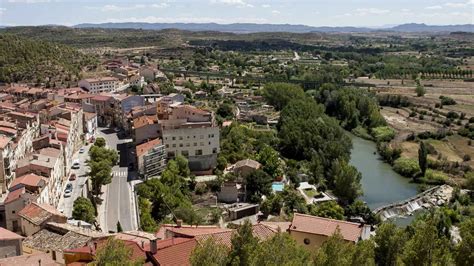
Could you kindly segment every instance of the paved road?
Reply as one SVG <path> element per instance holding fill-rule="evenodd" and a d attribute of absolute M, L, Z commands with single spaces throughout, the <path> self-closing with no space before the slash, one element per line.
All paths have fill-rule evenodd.
<path fill-rule="evenodd" d="M 71 197 L 64 198 L 65 187 L 62 188 L 63 193 L 60 200 L 58 205 L 58 209 L 63 212 L 66 216 L 70 218 L 72 216 L 73 204 L 76 199 L 80 196 L 87 197 L 87 191 L 84 187 L 87 181 L 88 177 L 86 174 L 89 170 L 85 162 L 88 158 L 88 152 L 91 145 L 83 147 L 85 152 L 81 153 L 77 152 L 73 155 L 73 162 L 78 159 L 80 162 L 80 169 L 71 169 L 71 174 L 75 174 L 77 178 L 73 181 L 67 181 L 66 184 L 69 183 L 73 184 L 73 188 Z"/>
<path fill-rule="evenodd" d="M 128 171 L 128 165 L 131 160 L 130 152 L 128 147 L 128 143 L 131 142 L 131 139 L 119 139 L 117 133 L 112 130 L 101 128 L 98 135 L 100 137 L 104 137 L 106 141 L 107 147 L 117 150 L 120 156 L 119 165 L 117 165 L 112 168 L 113 174 L 112 182 L 107 185 L 107 190 L 104 203 L 105 205 L 105 225 L 101 225 L 105 232 L 110 231 L 116 231 L 117 222 L 120 221 L 123 231 L 134 230 L 138 228 L 136 219 L 135 208 L 135 202 L 133 199 L 132 187 L 129 181 L 136 179 L 136 173 Z"/>

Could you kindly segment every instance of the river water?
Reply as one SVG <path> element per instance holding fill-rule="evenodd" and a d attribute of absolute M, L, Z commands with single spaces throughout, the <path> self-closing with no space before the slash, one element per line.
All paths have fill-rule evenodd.
<path fill-rule="evenodd" d="M 376 144 L 371 141 L 365 140 L 354 135 L 350 134 L 353 144 L 353 149 L 351 153 L 351 158 L 350 163 L 357 168 L 362 175 L 361 182 L 364 194 L 361 198 L 361 200 L 365 201 L 371 209 L 395 202 L 403 200 L 418 194 L 418 192 L 416 184 L 410 183 L 410 179 L 403 177 L 395 172 L 390 165 L 382 161 L 376 150 Z"/>

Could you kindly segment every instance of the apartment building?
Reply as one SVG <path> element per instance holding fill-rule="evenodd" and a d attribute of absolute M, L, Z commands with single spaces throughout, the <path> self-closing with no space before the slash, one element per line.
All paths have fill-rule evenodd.
<path fill-rule="evenodd" d="M 138 173 L 147 179 L 159 176 L 166 166 L 166 154 L 165 147 L 160 139 L 155 139 L 136 146 L 137 166 Z"/>
<path fill-rule="evenodd" d="M 119 79 L 118 79 L 114 77 L 103 77 L 105 78 L 85 79 L 81 80 L 78 82 L 78 86 L 85 89 L 89 92 L 94 94 L 112 92 L 116 91 L 119 87 Z"/>
<path fill-rule="evenodd" d="M 205 111 L 189 105 L 179 105 L 175 106 L 171 105 L 165 113 L 159 113 L 162 135 L 163 143 L 164 143 L 168 158 L 173 158 L 178 155 L 182 155 L 188 159 L 190 169 L 196 172 L 207 171 L 215 167 L 217 162 L 217 156 L 219 152 L 219 129 L 215 124 L 214 118 L 211 112 Z"/>

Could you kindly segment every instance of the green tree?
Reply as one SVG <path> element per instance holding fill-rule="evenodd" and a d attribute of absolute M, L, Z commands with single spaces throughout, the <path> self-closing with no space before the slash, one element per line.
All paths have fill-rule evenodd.
<path fill-rule="evenodd" d="M 257 161 L 259 161 L 263 166 L 263 171 L 264 171 L 268 174 L 274 178 L 278 177 L 278 176 L 282 175 L 282 173 L 279 156 L 278 152 L 268 145 L 264 145 L 264 146 L 260 151 L 257 156 Z"/>
<path fill-rule="evenodd" d="M 329 202 L 319 203 L 321 204 L 309 205 L 312 206 L 312 207 L 309 212 L 311 215 L 340 220 L 344 220 L 344 209 L 340 206 L 334 201 L 327 201 Z"/>
<path fill-rule="evenodd" d="M 352 264 L 350 265 L 357 266 L 361 265 L 368 266 L 375 266 L 375 255 L 374 251 L 375 247 L 375 244 L 373 240 L 365 240 L 361 241 L 359 241 L 356 245 L 355 250 L 352 256 Z"/>
<path fill-rule="evenodd" d="M 425 175 L 428 164 L 427 158 L 428 152 L 426 147 L 424 141 L 422 141 L 421 140 L 420 145 L 418 152 L 418 161 L 421 172 L 422 177 L 423 176 Z"/>
<path fill-rule="evenodd" d="M 415 91 L 417 95 L 417 97 L 423 97 L 425 95 L 426 91 L 426 90 L 419 80 L 418 79 L 416 83 L 416 87 Z"/>
<path fill-rule="evenodd" d="M 451 264 L 451 254 L 449 246 L 449 240 L 444 237 L 439 237 L 437 229 L 432 223 L 432 221 L 428 221 L 420 220 L 421 221 L 416 221 L 413 227 L 414 233 L 412 237 L 406 242 L 403 253 L 401 257 L 403 262 L 407 265 L 447 265 Z"/>
<path fill-rule="evenodd" d="M 197 245 L 194 249 L 191 255 L 190 259 L 191 265 L 196 266 L 206 265 L 213 266 L 222 266 L 226 265 L 229 251 L 227 247 L 215 242 L 212 238 L 208 238 L 205 242 Z"/>
<path fill-rule="evenodd" d="M 281 195 L 285 212 L 288 214 L 292 214 L 295 209 L 298 213 L 307 213 L 306 201 L 302 195 L 297 191 L 286 186 L 281 194 Z"/>
<path fill-rule="evenodd" d="M 101 137 L 100 137 L 96 138 L 96 139 L 94 143 L 94 146 L 96 146 L 100 148 L 103 147 L 105 147 L 106 143 L 105 139 Z"/>
<path fill-rule="evenodd" d="M 265 86 L 263 90 L 263 94 L 267 102 L 278 110 L 282 110 L 289 102 L 295 99 L 301 99 L 306 97 L 306 96 L 302 88 L 296 85 L 285 83 L 270 83 Z"/>
<path fill-rule="evenodd" d="M 374 237 L 375 245 L 375 258 L 378 265 L 386 265 L 390 266 L 397 265 L 397 258 L 402 254 L 405 243 L 407 239 L 407 236 L 403 230 L 399 228 L 395 225 L 391 223 L 382 223 L 378 228 Z"/>
<path fill-rule="evenodd" d="M 229 256 L 229 265 L 238 265 L 243 266 L 250 265 L 252 258 L 257 247 L 258 241 L 253 235 L 252 226 L 249 220 L 245 220 L 243 224 L 238 228 L 236 233 L 232 237 L 231 241 L 232 247 Z"/>
<path fill-rule="evenodd" d="M 118 222 L 117 220 L 116 228 L 116 232 L 122 232 L 123 231 L 122 227 L 119 220 Z"/>
<path fill-rule="evenodd" d="M 151 203 L 148 199 L 141 197 L 139 199 L 140 219 L 140 229 L 147 232 L 156 232 L 157 227 L 157 223 L 156 222 L 153 218 L 151 214 L 152 209 L 151 207 Z"/>
<path fill-rule="evenodd" d="M 345 161 L 336 160 L 333 164 L 331 170 L 334 180 L 334 187 L 333 191 L 336 196 L 343 202 L 347 203 L 351 203 L 358 197 L 362 194 L 362 190 L 360 181 L 361 179 L 361 175 L 355 167 L 350 165 Z"/>
<path fill-rule="evenodd" d="M 234 115 L 234 109 L 232 105 L 228 103 L 222 103 L 218 108 L 216 112 L 216 114 L 225 119 L 229 119 L 233 117 Z"/>
<path fill-rule="evenodd" d="M 456 246 L 455 259 L 456 265 L 463 266 L 474 265 L 474 218 L 470 217 L 460 224 L 460 235 L 462 239 L 460 243 Z"/>
<path fill-rule="evenodd" d="M 269 195 L 271 192 L 271 186 L 273 179 L 272 177 L 262 170 L 259 169 L 249 174 L 245 177 L 245 181 L 246 191 L 250 201 L 253 202 L 260 202 L 263 195 Z"/>
<path fill-rule="evenodd" d="M 89 175 L 92 182 L 92 188 L 94 192 L 95 195 L 98 196 L 101 194 L 101 189 L 102 185 L 105 185 L 111 183 L 112 179 L 112 172 L 110 164 L 107 160 L 102 160 L 100 161 L 89 161 L 88 164 L 90 168 L 90 170 L 88 174 Z"/>
<path fill-rule="evenodd" d="M 352 257 L 354 253 L 355 248 L 354 244 L 348 242 L 343 239 L 341 234 L 339 228 L 338 228 L 335 233 L 324 242 L 322 246 L 318 250 L 314 259 L 314 264 L 317 266 L 344 266 L 351 265 L 352 261 Z"/>
<path fill-rule="evenodd" d="M 142 260 L 136 261 L 132 260 L 131 258 L 133 250 L 125 245 L 123 241 L 116 239 L 113 237 L 109 237 L 105 245 L 102 246 L 97 249 L 93 264 L 100 266 L 111 265 L 142 265 L 143 261 Z"/>
<path fill-rule="evenodd" d="M 271 238 L 258 244 L 256 251 L 252 255 L 251 261 L 248 265 L 260 265 L 264 266 L 283 265 L 309 265 L 310 258 L 310 254 L 301 246 L 297 244 L 295 240 L 287 233 L 282 233 L 280 232 Z"/>
<path fill-rule="evenodd" d="M 89 223 L 93 223 L 95 220 L 95 209 L 91 201 L 87 198 L 82 197 L 78 197 L 74 202 L 73 204 L 73 208 L 72 217 L 77 220 L 81 220 L 86 222 Z"/>

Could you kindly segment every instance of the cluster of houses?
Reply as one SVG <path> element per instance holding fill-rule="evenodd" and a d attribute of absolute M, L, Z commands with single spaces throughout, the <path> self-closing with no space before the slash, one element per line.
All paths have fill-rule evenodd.
<path fill-rule="evenodd" d="M 109 238 L 113 238 L 124 243 L 131 251 L 130 259 L 140 261 L 147 265 L 190 265 L 190 257 L 195 247 L 210 239 L 229 248 L 231 247 L 231 240 L 236 230 L 217 226 L 185 225 L 179 220 L 174 224 L 163 224 L 157 232 L 150 233 L 139 231 L 128 231 L 111 234 L 95 231 L 91 229 L 74 226 L 64 222 L 65 218 L 56 212 L 54 208 L 47 207 L 33 202 L 22 213 L 22 217 L 29 222 L 28 231 L 22 236 L 0 227 L 0 265 L 85 265 L 93 262 L 98 249 L 106 245 Z M 280 232 L 287 232 L 300 245 L 312 252 L 320 247 L 325 240 L 339 230 L 344 240 L 352 244 L 370 237 L 370 227 L 355 223 L 295 213 L 292 222 L 260 222 L 252 225 L 252 234 L 261 241 L 265 241 Z"/>

